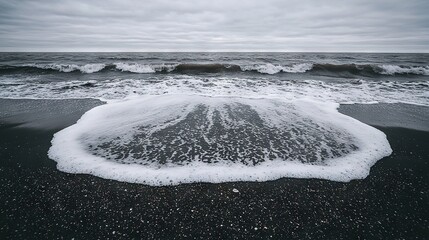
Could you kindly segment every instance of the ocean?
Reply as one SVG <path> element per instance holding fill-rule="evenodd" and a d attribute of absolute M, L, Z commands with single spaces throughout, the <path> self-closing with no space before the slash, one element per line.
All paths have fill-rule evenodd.
<path fill-rule="evenodd" d="M 394 238 L 426 238 L 429 233 L 429 122 L 429 54 L 345 53 L 0 53 L 0 236 L 15 238 L 94 237 L 153 238 L 299 238 L 361 238 L 365 239 Z"/>
<path fill-rule="evenodd" d="M 2 53 L 0 57 L 0 82 L 2 98 L 53 98 L 57 99 L 78 98 L 94 98 L 106 100 L 127 98 L 133 95 L 194 94 L 209 96 L 243 96 L 254 97 L 281 96 L 292 100 L 301 97 L 308 97 L 323 101 L 344 103 L 404 102 L 414 104 L 427 105 L 428 99 L 427 93 L 429 69 L 429 54 L 373 54 L 339 53 L 335 54 L 321 53 Z"/>

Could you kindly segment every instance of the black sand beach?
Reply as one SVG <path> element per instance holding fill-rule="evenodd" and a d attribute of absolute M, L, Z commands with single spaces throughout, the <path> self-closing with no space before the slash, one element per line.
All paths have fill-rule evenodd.
<path fill-rule="evenodd" d="M 344 183 L 314 179 L 283 179 L 261 183 L 239 182 L 216 184 L 201 183 L 162 187 L 153 187 L 107 180 L 89 175 L 63 173 L 56 169 L 56 163 L 48 158 L 47 154 L 53 134 L 77 121 L 84 112 L 103 102 L 89 99 L 77 100 L 4 100 L 0 101 L 0 227 L 0 239 L 182 239 L 186 238 L 205 239 L 427 239 L 429 235 L 429 133 L 428 128 L 429 108 L 404 104 L 342 105 L 339 111 L 376 127 L 385 133 L 393 150 L 393 154 L 381 160 L 371 168 L 371 174 L 365 179 Z"/>

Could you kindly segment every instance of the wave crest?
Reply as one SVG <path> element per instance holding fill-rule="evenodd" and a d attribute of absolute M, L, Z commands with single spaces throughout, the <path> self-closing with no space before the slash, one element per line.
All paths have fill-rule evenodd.
<path fill-rule="evenodd" d="M 166 65 L 168 64 L 151 64 L 153 65 L 148 64 L 130 63 L 126 63 L 120 62 L 118 63 L 114 63 L 115 67 L 119 70 L 124 72 L 139 73 L 153 73 L 160 72 L 164 71 L 169 72 L 173 71 L 175 69 L 176 65 L 172 64 Z"/>
<path fill-rule="evenodd" d="M 256 71 L 260 73 L 270 74 L 274 74 L 282 72 L 291 73 L 303 73 L 308 71 L 312 69 L 313 68 L 313 64 L 309 63 L 305 63 L 295 64 L 291 66 L 274 65 L 272 64 L 269 63 L 265 64 L 260 64 L 243 66 L 240 68 L 244 71 Z"/>
<path fill-rule="evenodd" d="M 146 64 L 129 62 L 118 62 L 110 64 L 94 63 L 81 65 L 73 64 L 29 64 L 21 66 L 0 66 L 0 73 L 37 73 L 43 70 L 55 71 L 67 73 L 73 72 L 92 73 L 96 73 L 105 70 L 110 70 L 142 74 L 165 73 L 179 73 L 188 74 L 238 72 L 254 72 L 262 74 L 301 73 L 318 74 L 332 76 L 344 76 L 344 74 L 356 76 L 405 75 L 429 75 L 429 66 L 410 66 L 388 65 L 356 64 L 341 64 L 319 63 L 301 63 L 286 65 L 268 63 L 248 64 L 205 63 L 150 63 Z"/>
<path fill-rule="evenodd" d="M 28 65 L 26 66 L 39 68 L 41 69 L 56 70 L 60 72 L 64 72 L 66 73 L 70 72 L 79 71 L 83 73 L 93 73 L 98 72 L 105 68 L 106 66 L 105 64 L 101 64 L 97 63 L 98 64 L 87 64 L 83 65 L 69 64 L 45 64 L 47 65 L 35 64 Z"/>
<path fill-rule="evenodd" d="M 382 65 L 378 67 L 381 69 L 380 73 L 383 74 L 389 75 L 402 74 L 406 74 L 425 75 L 429 75 L 429 66 L 425 66 L 409 67 L 393 65 Z"/>

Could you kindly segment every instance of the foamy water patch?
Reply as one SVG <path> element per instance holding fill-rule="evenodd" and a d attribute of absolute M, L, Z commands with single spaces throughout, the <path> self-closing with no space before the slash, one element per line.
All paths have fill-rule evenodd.
<path fill-rule="evenodd" d="M 152 73 L 164 71 L 169 72 L 174 70 L 175 66 L 174 64 L 147 64 L 131 63 L 127 63 L 119 62 L 114 64 L 118 70 L 125 71 L 123 72 L 140 73 Z"/>
<path fill-rule="evenodd" d="M 30 66 L 35 67 L 43 69 L 49 69 L 56 70 L 62 72 L 68 72 L 79 71 L 83 73 L 93 73 L 98 72 L 105 68 L 106 66 L 105 64 L 101 64 L 95 63 L 97 64 L 87 64 L 83 65 L 69 64 L 44 64 L 46 65 L 40 64 L 32 64 L 27 66 Z"/>
<path fill-rule="evenodd" d="M 250 97 L 267 96 L 273 96 L 290 100 L 303 97 L 309 97 L 323 101 L 328 101 L 347 104 L 354 103 L 396 103 L 400 102 L 428 106 L 429 102 L 429 81 L 367 81 L 358 79 L 347 82 L 328 82 L 313 80 L 289 81 L 276 81 L 264 78 L 256 79 L 251 79 L 232 77 L 220 77 L 176 76 L 161 76 L 153 77 L 148 76 L 140 79 L 112 79 L 94 82 L 82 81 L 62 81 L 45 83 L 33 80 L 24 81 L 24 79 L 17 80 L 6 77 L 0 77 L 0 98 L 37 98 L 47 99 L 52 98 L 57 99 L 74 98 L 123 99 L 133 95 L 187 94 L 195 94 L 211 96 L 246 96 Z"/>
<path fill-rule="evenodd" d="M 260 73 L 269 74 L 274 74 L 282 72 L 293 73 L 303 73 L 312 69 L 313 65 L 314 64 L 308 63 L 304 63 L 296 64 L 289 66 L 276 65 L 269 63 L 265 63 L 267 64 L 263 64 L 247 65 L 241 66 L 242 71 L 256 71 Z"/>
<path fill-rule="evenodd" d="M 136 73 L 154 73 L 156 72 L 155 69 L 148 65 L 144 65 L 135 63 L 115 63 L 117 69 L 121 70 L 122 71 L 126 71 Z"/>
<path fill-rule="evenodd" d="M 382 74 L 388 75 L 403 74 L 425 75 L 429 75 L 429 66 L 421 66 L 409 67 L 394 65 L 380 65 L 381 73 Z"/>
<path fill-rule="evenodd" d="M 337 112 L 338 104 L 318 102 L 311 100 L 252 99 L 232 97 L 205 97 L 197 95 L 164 95 L 140 97 L 96 107 L 84 114 L 78 123 L 55 134 L 48 156 L 56 161 L 60 170 L 71 173 L 84 173 L 115 180 L 153 185 L 171 185 L 196 182 L 259 181 L 273 180 L 284 177 L 327 179 L 337 181 L 347 181 L 364 178 L 369 174 L 370 167 L 378 160 L 390 154 L 391 150 L 385 135 L 379 131 L 354 119 Z"/>

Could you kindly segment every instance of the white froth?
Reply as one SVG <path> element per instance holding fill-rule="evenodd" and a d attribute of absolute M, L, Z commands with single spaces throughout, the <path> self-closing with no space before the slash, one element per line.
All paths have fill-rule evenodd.
<path fill-rule="evenodd" d="M 174 64 L 148 64 L 130 63 L 126 63 L 118 62 L 120 63 L 115 63 L 116 68 L 120 70 L 125 72 L 140 73 L 153 73 L 163 71 L 171 72 L 170 71 L 174 70 L 174 69 L 176 65 Z"/>
<path fill-rule="evenodd" d="M 78 69 L 82 72 L 87 73 L 92 73 L 100 71 L 105 67 L 105 64 L 87 64 L 82 66 Z"/>
<path fill-rule="evenodd" d="M 62 72 L 70 72 L 75 71 L 77 70 L 82 72 L 83 73 L 92 73 L 97 72 L 103 69 L 106 65 L 104 64 L 87 64 L 83 65 L 69 64 L 48 64 L 44 65 L 38 64 L 32 64 L 27 66 L 31 66 L 43 69 L 51 69 L 56 70 Z"/>
<path fill-rule="evenodd" d="M 242 71 L 256 71 L 260 73 L 269 74 L 275 74 L 280 72 L 297 73 L 303 73 L 312 69 L 313 65 L 313 64 L 309 63 L 305 63 L 295 64 L 291 66 L 274 65 L 270 63 L 265 63 L 267 64 L 263 64 L 249 65 L 241 66 Z"/>
<path fill-rule="evenodd" d="M 247 96 L 251 97 L 270 96 L 291 100 L 302 97 L 310 97 L 322 101 L 330 101 L 344 104 L 359 103 L 396 103 L 400 102 L 428 106 L 429 104 L 429 81 L 379 81 L 351 80 L 347 82 L 328 82 L 313 80 L 293 81 L 271 81 L 265 78 L 251 79 L 232 77 L 210 77 L 188 76 L 173 76 L 149 77 L 133 79 L 114 79 L 99 81 L 91 87 L 81 87 L 88 81 L 62 81 L 45 83 L 31 80 L 22 79 L 18 81 L 0 76 L 0 97 L 5 98 L 63 99 L 70 98 L 91 98 L 115 100 L 122 99 L 135 95 L 182 94 L 197 94 L 209 96 Z M 65 88 L 69 90 L 60 90 Z"/>
<path fill-rule="evenodd" d="M 71 173 L 84 173 L 114 180 L 152 185 L 173 185 L 183 183 L 201 182 L 262 181 L 273 180 L 285 177 L 302 178 L 316 178 L 347 182 L 351 180 L 365 178 L 369 173 L 370 168 L 375 162 L 391 153 L 391 149 L 385 135 L 380 131 L 345 115 L 339 113 L 336 109 L 339 105 L 334 103 L 326 103 L 305 99 L 291 101 L 276 99 L 225 98 L 205 97 L 197 95 L 164 95 L 160 96 L 146 96 L 108 104 L 94 108 L 83 115 L 81 119 L 74 125 L 56 133 L 52 141 L 52 146 L 49 151 L 49 157 L 57 161 L 59 170 Z M 293 106 L 294 116 L 298 118 L 305 118 L 325 129 L 331 129 L 353 138 L 359 149 L 341 157 L 329 159 L 320 165 L 314 164 L 307 164 L 297 161 L 281 159 L 266 161 L 254 166 L 245 165 L 239 162 L 206 163 L 195 161 L 185 165 L 173 165 L 159 168 L 151 167 L 151 165 L 123 164 L 94 155 L 88 151 L 87 141 L 96 141 L 97 137 L 108 136 L 129 136 L 138 127 L 144 125 L 153 126 L 154 132 L 158 128 L 164 128 L 168 125 L 173 125 L 183 119 L 196 104 L 212 104 L 235 102 L 251 106 L 264 120 L 271 124 L 278 125 L 289 112 L 279 112 L 284 104 Z"/>
<path fill-rule="evenodd" d="M 425 75 L 429 75 L 429 66 L 408 67 L 404 67 L 396 65 L 380 65 L 379 67 L 382 69 L 381 74 L 391 75 L 400 74 L 408 74 Z"/>
<path fill-rule="evenodd" d="M 135 63 L 115 63 L 117 69 L 121 70 L 122 71 L 126 71 L 136 73 L 154 73 L 156 72 L 154 68 L 153 69 L 150 65 L 146 65 Z"/>
<path fill-rule="evenodd" d="M 241 66 L 241 69 L 244 71 L 251 71 L 255 70 L 261 73 L 271 74 L 275 74 L 281 72 L 283 68 L 283 67 L 279 65 L 275 65 L 268 63 L 266 64 L 262 64 L 245 66 Z"/>
<path fill-rule="evenodd" d="M 313 68 L 313 64 L 309 63 L 300 63 L 302 64 L 297 64 L 290 66 L 284 66 L 283 69 L 284 72 L 297 73 L 302 73 L 311 70 Z"/>

